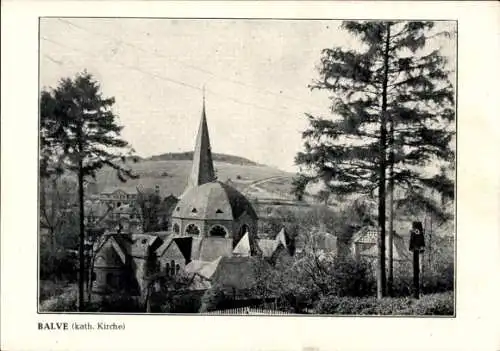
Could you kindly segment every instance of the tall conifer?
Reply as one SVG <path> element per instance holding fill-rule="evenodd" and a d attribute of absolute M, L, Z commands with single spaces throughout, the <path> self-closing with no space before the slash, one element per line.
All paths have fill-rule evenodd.
<path fill-rule="evenodd" d="M 84 241 L 85 237 L 84 214 L 84 182 L 87 177 L 95 177 L 97 171 L 106 165 L 115 169 L 120 180 L 125 181 L 130 177 L 136 177 L 124 163 L 127 153 L 133 152 L 127 142 L 119 137 L 122 128 L 117 122 L 117 117 L 111 109 L 114 103 L 114 98 L 106 98 L 102 96 L 99 85 L 89 73 L 84 72 L 72 78 L 63 78 L 55 89 L 44 89 L 41 94 L 40 106 L 40 174 L 41 178 L 47 177 L 67 171 L 73 172 L 78 180 L 78 191 L 80 226 L 79 251 L 79 296 L 78 303 L 80 312 L 84 307 L 84 286 L 85 272 Z"/>
<path fill-rule="evenodd" d="M 385 244 L 386 228 L 386 181 L 391 192 L 397 187 L 406 190 L 406 200 L 416 201 L 437 211 L 426 191 L 429 187 L 453 198 L 453 184 L 451 180 L 429 167 L 442 161 L 449 162 L 452 156 L 449 146 L 453 133 L 451 125 L 454 120 L 454 94 L 447 68 L 447 62 L 437 49 L 429 51 L 427 43 L 431 37 L 443 34 L 449 37 L 449 32 L 435 33 L 435 22 L 395 21 L 378 22 L 372 21 L 359 22 L 347 21 L 341 27 L 361 42 L 360 49 L 336 47 L 322 50 L 319 68 L 319 78 L 309 87 L 331 92 L 331 108 L 334 118 L 316 117 L 308 114 L 309 126 L 303 133 L 306 148 L 296 156 L 296 163 L 306 169 L 300 179 L 323 180 L 335 194 L 378 193 L 378 222 L 379 228 L 377 278 L 377 295 L 379 299 L 386 294 Z M 389 264 L 389 276 L 392 277 L 392 260 Z M 392 204 L 389 215 L 392 219 Z"/>

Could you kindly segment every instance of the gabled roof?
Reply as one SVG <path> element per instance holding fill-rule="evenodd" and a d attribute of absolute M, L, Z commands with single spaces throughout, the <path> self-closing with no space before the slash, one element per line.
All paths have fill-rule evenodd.
<path fill-rule="evenodd" d="M 197 273 L 200 269 L 206 265 L 210 264 L 212 262 L 197 260 L 192 260 L 185 266 L 184 270 L 188 273 Z"/>
<path fill-rule="evenodd" d="M 402 237 L 397 234 L 393 236 L 393 259 L 397 261 L 403 261 L 401 260 L 407 261 L 411 260 L 411 253 L 408 249 L 408 247 L 405 243 Z M 375 244 L 369 248 L 370 249 L 365 250 L 360 253 L 361 256 L 372 257 L 378 257 L 378 248 L 376 244 Z M 386 237 L 386 250 L 389 245 L 388 241 L 388 237 Z M 386 252 L 386 258 L 387 256 L 387 250 Z"/>
<path fill-rule="evenodd" d="M 288 235 L 286 232 L 285 228 L 283 227 L 280 231 L 276 237 L 276 241 L 277 241 L 282 243 L 284 247 L 287 247 L 289 243 L 290 240 Z"/>
<path fill-rule="evenodd" d="M 219 257 L 213 261 L 208 263 L 208 264 L 202 266 L 197 272 L 197 273 L 205 278 L 210 279 L 212 278 L 220 263 L 223 257 Z"/>
<path fill-rule="evenodd" d="M 107 266 L 114 267 L 118 267 L 126 264 L 128 252 L 126 239 L 116 235 L 106 235 L 101 241 L 96 243 L 98 250 L 96 253 L 96 256 L 102 256 L 105 260 Z"/>
<path fill-rule="evenodd" d="M 250 241 L 249 234 L 247 231 L 242 238 L 239 241 L 233 251 L 233 254 L 237 256 L 247 256 L 245 257 L 251 256 L 251 246 Z"/>
<path fill-rule="evenodd" d="M 227 257 L 232 256 L 233 247 L 232 246 L 232 238 L 224 238 L 206 237 L 201 240 L 201 243 L 198 257 L 194 257 L 192 258 L 207 261 L 212 261 L 216 259 L 221 256 Z"/>
<path fill-rule="evenodd" d="M 370 243 L 377 242 L 378 230 L 377 228 L 370 226 L 364 226 L 357 232 L 353 235 L 352 240 L 353 243 Z"/>
<path fill-rule="evenodd" d="M 187 262 L 189 262 L 191 258 L 192 244 L 192 237 L 179 237 L 173 239 L 173 243 L 175 243 L 184 257 Z"/>
<path fill-rule="evenodd" d="M 219 284 L 224 287 L 242 290 L 243 289 L 249 289 L 255 286 L 257 280 L 256 273 L 256 258 L 252 257 L 222 257 L 210 279 L 214 283 Z"/>
<path fill-rule="evenodd" d="M 263 257 L 268 258 L 272 257 L 272 256 L 278 247 L 280 243 L 279 241 L 270 239 L 257 239 L 257 244 L 261 252 Z"/>
<path fill-rule="evenodd" d="M 106 194 L 106 195 L 110 194 L 117 193 L 121 192 L 129 195 L 133 195 L 136 194 L 136 190 L 135 189 L 116 187 L 118 186 L 107 186 L 102 192 L 101 190 L 101 194 Z"/>

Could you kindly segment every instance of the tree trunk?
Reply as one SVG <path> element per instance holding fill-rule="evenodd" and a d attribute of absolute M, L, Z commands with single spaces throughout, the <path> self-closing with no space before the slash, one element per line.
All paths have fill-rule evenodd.
<path fill-rule="evenodd" d="M 388 191 L 389 199 L 388 203 L 389 211 L 388 218 L 389 216 L 388 227 L 388 276 L 387 285 L 389 297 L 393 295 L 393 280 L 394 282 L 393 273 L 393 237 L 394 231 L 393 227 L 394 217 L 394 116 L 390 115 L 389 118 L 389 168 Z"/>
<path fill-rule="evenodd" d="M 380 149 L 379 156 L 380 160 L 379 169 L 379 187 L 378 222 L 379 226 L 378 247 L 377 283 L 377 298 L 379 299 L 385 296 L 386 292 L 385 249 L 386 221 L 386 168 L 387 130 L 386 126 L 387 120 L 387 95 L 388 77 L 390 28 L 390 24 L 387 24 L 387 30 L 384 54 L 384 75 L 382 89 L 382 105 L 380 131 Z"/>
<path fill-rule="evenodd" d="M 79 222 L 80 227 L 79 244 L 79 285 L 78 306 L 80 312 L 84 310 L 84 292 L 85 270 L 84 239 L 85 235 L 84 228 L 84 199 L 83 178 L 82 163 L 80 160 L 79 168 L 78 181 L 79 203 L 79 211 L 80 215 Z"/>
<path fill-rule="evenodd" d="M 84 185 L 83 162 L 82 130 L 82 126 L 80 124 L 78 131 L 78 178 L 79 216 L 80 235 L 79 236 L 79 277 L 78 284 L 79 282 L 78 291 L 78 308 L 80 312 L 84 311 L 84 297 L 85 275 L 85 260 L 84 249 L 85 251 L 84 242 L 85 237 L 84 214 Z"/>
<path fill-rule="evenodd" d="M 390 172 L 389 184 L 388 188 L 389 196 L 389 211 L 388 234 L 388 277 L 387 284 L 389 297 L 393 295 L 393 283 L 394 279 L 393 274 L 393 236 L 394 232 L 393 228 L 394 216 L 394 209 L 393 205 L 394 199 L 394 185 L 392 177 L 393 175 L 393 167 L 391 164 L 389 174 Z"/>

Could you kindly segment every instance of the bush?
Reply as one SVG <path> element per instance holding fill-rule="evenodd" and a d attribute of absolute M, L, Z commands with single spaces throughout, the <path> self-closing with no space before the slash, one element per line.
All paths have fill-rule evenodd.
<path fill-rule="evenodd" d="M 47 279 L 58 280 L 76 281 L 77 277 L 77 272 L 78 260 L 75 254 L 69 253 L 64 250 L 59 250 L 52 254 L 47 248 L 41 247 L 40 252 L 40 279 L 49 280 Z"/>
<path fill-rule="evenodd" d="M 318 301 L 314 308 L 315 313 L 322 314 L 337 314 L 360 315 L 445 315 L 452 316 L 454 313 L 454 297 L 452 292 L 436 294 L 425 295 L 419 300 L 407 297 L 391 298 L 384 298 L 379 300 L 374 297 L 357 298 L 353 297 L 341 297 L 333 295 L 326 296 Z"/>
<path fill-rule="evenodd" d="M 339 296 L 353 296 L 357 297 L 371 295 L 375 290 L 375 283 L 371 269 L 369 264 L 361 260 L 357 261 L 350 257 L 335 257 L 331 269 L 331 281 L 332 293 Z"/>
<path fill-rule="evenodd" d="M 219 309 L 222 305 L 226 299 L 225 295 L 222 289 L 219 286 L 215 285 L 210 288 L 206 290 L 201 299 L 201 305 L 199 311 L 200 313 L 212 311 Z"/>
<path fill-rule="evenodd" d="M 67 286 L 62 293 L 56 295 L 52 295 L 44 300 L 40 299 L 40 312 L 73 312 L 78 311 L 77 305 L 78 297 L 78 291 L 75 285 Z"/>
<path fill-rule="evenodd" d="M 154 308 L 153 312 L 170 313 L 196 313 L 200 310 L 201 304 L 201 297 L 195 293 L 181 293 L 171 297 L 167 301 L 162 303 L 157 307 Z"/>
<path fill-rule="evenodd" d="M 91 304 L 87 304 L 86 309 L 87 311 L 98 312 L 121 312 L 132 313 L 145 312 L 145 308 L 140 301 L 138 297 L 131 296 L 119 294 L 114 294 L 112 295 L 103 297 L 100 301 L 92 302 Z"/>

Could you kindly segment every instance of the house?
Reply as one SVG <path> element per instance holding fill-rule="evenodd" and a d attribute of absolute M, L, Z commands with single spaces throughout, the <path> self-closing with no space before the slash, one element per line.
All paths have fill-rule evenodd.
<path fill-rule="evenodd" d="M 99 199 L 102 203 L 106 204 L 113 208 L 117 208 L 123 205 L 134 205 L 137 199 L 137 193 L 134 188 L 134 190 L 126 188 L 119 188 L 114 186 L 112 187 L 108 187 L 103 190 L 100 194 Z"/>
<path fill-rule="evenodd" d="M 354 258 L 358 260 L 363 258 L 371 262 L 376 262 L 378 255 L 378 249 L 377 245 L 379 232 L 377 228 L 372 226 L 364 226 L 354 234 L 351 240 L 351 252 Z M 393 235 L 393 262 L 397 264 L 411 261 L 411 253 L 408 249 L 408 245 L 402 236 L 394 232 Z M 389 246 L 388 236 L 386 234 L 386 251 Z M 386 252 L 386 258 L 388 258 L 387 251 Z"/>

